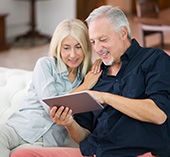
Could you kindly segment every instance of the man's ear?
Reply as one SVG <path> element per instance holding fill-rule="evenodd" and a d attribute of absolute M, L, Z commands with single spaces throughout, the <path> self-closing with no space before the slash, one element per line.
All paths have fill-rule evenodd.
<path fill-rule="evenodd" d="M 128 35 L 127 31 L 128 33 L 127 27 L 122 27 L 121 34 L 121 36 L 123 40 L 127 39 L 127 33 Z"/>

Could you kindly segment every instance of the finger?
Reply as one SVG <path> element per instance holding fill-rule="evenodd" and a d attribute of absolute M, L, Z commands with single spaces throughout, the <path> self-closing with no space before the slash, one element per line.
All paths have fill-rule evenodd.
<path fill-rule="evenodd" d="M 96 60 L 91 69 L 91 71 L 95 74 L 99 73 L 101 71 L 101 67 L 100 66 L 102 61 L 103 60 L 99 59 L 97 60 Z"/>
<path fill-rule="evenodd" d="M 65 107 L 64 106 L 60 106 L 55 114 L 55 117 L 59 119 L 60 119 L 61 116 L 64 111 Z"/>
<path fill-rule="evenodd" d="M 94 74 L 95 69 L 95 65 L 93 64 L 91 68 L 91 70 Z"/>
<path fill-rule="evenodd" d="M 64 109 L 64 107 L 62 106 L 53 111 L 53 113 L 51 113 L 51 119 L 56 123 L 60 125 L 61 124 L 60 119 L 60 115 L 61 117 L 62 112 Z"/>
<path fill-rule="evenodd" d="M 72 117 L 72 111 L 73 110 L 69 109 L 65 118 L 65 119 L 69 119 L 70 117 L 71 115 Z"/>
<path fill-rule="evenodd" d="M 70 108 L 67 115 L 65 118 L 65 125 L 70 125 L 71 124 L 73 119 L 72 114 L 72 110 Z"/>
<path fill-rule="evenodd" d="M 101 65 L 102 61 L 103 60 L 99 59 L 97 64 L 97 68 L 96 72 L 99 73 L 101 70 Z"/>
<path fill-rule="evenodd" d="M 100 72 L 98 74 L 98 79 L 100 77 L 103 71 L 101 69 Z"/>
<path fill-rule="evenodd" d="M 96 64 L 94 65 L 93 66 L 91 70 L 93 73 L 94 74 L 96 74 L 98 70 L 98 66 Z"/>
<path fill-rule="evenodd" d="M 97 65 L 97 61 L 96 59 L 91 68 L 92 73 L 93 72 L 95 71 L 96 63 Z"/>
<path fill-rule="evenodd" d="M 55 105 L 54 107 L 52 107 L 50 111 L 50 115 L 51 119 L 53 119 L 55 115 L 57 108 Z"/>
<path fill-rule="evenodd" d="M 60 116 L 60 120 L 63 121 L 64 121 L 69 111 L 69 109 L 70 108 L 66 107 Z"/>
<path fill-rule="evenodd" d="M 102 74 L 102 70 L 100 70 L 100 72 L 94 75 L 96 76 L 94 77 L 93 78 L 97 81 L 101 75 Z M 97 79 L 97 80 L 96 80 L 96 79 Z"/>

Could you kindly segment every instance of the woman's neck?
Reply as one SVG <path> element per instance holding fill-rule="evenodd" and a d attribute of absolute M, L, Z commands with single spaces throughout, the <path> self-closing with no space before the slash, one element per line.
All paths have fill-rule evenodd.
<path fill-rule="evenodd" d="M 78 68 L 68 68 L 68 72 L 69 74 L 67 76 L 71 83 L 73 83 L 77 76 L 77 74 Z"/>

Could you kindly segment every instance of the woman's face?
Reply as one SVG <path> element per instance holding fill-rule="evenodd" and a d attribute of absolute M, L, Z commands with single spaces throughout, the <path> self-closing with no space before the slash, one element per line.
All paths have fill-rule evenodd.
<path fill-rule="evenodd" d="M 84 58 L 84 54 L 81 46 L 80 43 L 77 42 L 73 37 L 69 36 L 67 37 L 62 41 L 61 46 L 61 56 L 63 61 L 67 66 L 68 70 L 73 68 L 77 68 L 82 62 Z"/>

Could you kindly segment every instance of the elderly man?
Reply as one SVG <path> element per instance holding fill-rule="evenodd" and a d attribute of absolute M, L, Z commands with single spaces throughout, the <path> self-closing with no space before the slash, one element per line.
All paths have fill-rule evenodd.
<path fill-rule="evenodd" d="M 135 39 L 131 40 L 129 24 L 127 19 L 122 11 L 115 7 L 107 6 L 103 6 L 94 10 L 87 19 L 90 40 L 95 51 L 99 55 L 103 62 L 101 68 L 103 72 L 95 86 L 89 92 L 94 98 L 104 106 L 104 109 L 96 111 L 79 114 L 71 116 L 71 109 L 60 107 L 56 113 L 56 106 L 51 111 L 51 117 L 56 124 L 64 125 L 74 140 L 80 144 L 80 150 L 82 155 L 77 151 L 77 156 L 91 156 L 95 155 L 98 157 L 126 157 L 147 156 L 161 156 L 166 157 L 170 156 L 170 73 L 170 58 L 163 50 L 152 48 L 142 48 Z M 54 148 L 56 157 L 61 155 L 57 154 L 58 149 Z M 49 153 L 54 154 L 51 150 L 46 149 L 44 151 Z M 38 151 L 37 153 L 33 151 L 38 156 Z"/>

